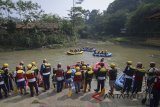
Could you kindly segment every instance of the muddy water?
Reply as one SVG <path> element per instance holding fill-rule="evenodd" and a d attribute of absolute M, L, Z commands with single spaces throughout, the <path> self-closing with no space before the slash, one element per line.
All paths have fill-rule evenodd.
<path fill-rule="evenodd" d="M 94 47 L 98 50 L 108 50 L 108 51 L 113 53 L 113 56 L 108 58 L 105 58 L 105 62 L 110 63 L 114 62 L 120 70 L 123 70 L 125 66 L 125 64 L 127 60 L 132 60 L 133 62 L 134 67 L 138 61 L 139 63 L 139 61 L 143 63 L 145 68 L 148 69 L 149 62 L 153 61 L 156 62 L 158 68 L 160 68 L 160 50 L 158 49 L 153 48 L 136 46 L 124 45 L 115 44 L 108 42 L 93 41 L 85 40 L 81 40 L 79 44 L 77 44 L 77 46 L 69 48 L 57 49 L 44 49 L 26 50 L 20 51 L 4 52 L 0 52 L 0 66 L 2 66 L 2 64 L 6 62 L 9 63 L 10 66 L 9 67 L 11 71 L 14 71 L 15 70 L 15 66 L 22 60 L 24 61 L 26 65 L 32 62 L 32 61 L 36 61 L 39 67 L 43 59 L 45 58 L 51 63 L 52 67 L 56 67 L 57 63 L 61 62 L 62 64 L 62 66 L 65 70 L 67 65 L 72 65 L 79 61 L 84 61 L 87 63 L 92 65 L 101 59 L 100 57 L 94 57 L 93 58 L 92 53 L 86 52 L 80 55 L 66 55 L 65 52 L 70 49 L 73 49 L 77 47 L 83 47 L 87 46 L 90 47 Z"/>

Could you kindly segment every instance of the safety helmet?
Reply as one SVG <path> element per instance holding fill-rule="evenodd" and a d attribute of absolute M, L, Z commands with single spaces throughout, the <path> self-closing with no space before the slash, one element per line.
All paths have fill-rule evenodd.
<path fill-rule="evenodd" d="M 127 65 L 132 65 L 132 61 L 127 61 Z"/>
<path fill-rule="evenodd" d="M 150 62 L 150 67 L 155 67 L 156 66 L 155 62 Z"/>
<path fill-rule="evenodd" d="M 115 68 L 117 66 L 113 63 L 111 63 L 110 67 L 113 68 Z"/>
<path fill-rule="evenodd" d="M 32 65 L 36 65 L 36 62 L 34 61 L 33 60 Z"/>
<path fill-rule="evenodd" d="M 92 67 L 90 66 L 87 67 L 88 70 L 92 70 Z"/>
<path fill-rule="evenodd" d="M 8 63 L 4 63 L 3 66 L 4 67 L 8 67 L 10 65 Z"/>
<path fill-rule="evenodd" d="M 140 62 L 138 62 L 136 66 L 138 68 L 142 68 L 142 63 Z"/>
<path fill-rule="evenodd" d="M 67 66 L 67 69 L 70 69 L 70 66 Z"/>
<path fill-rule="evenodd" d="M 59 62 L 57 65 L 57 68 L 61 68 L 61 64 Z"/>
<path fill-rule="evenodd" d="M 85 70 L 86 68 L 86 66 L 82 66 L 82 69 Z"/>
<path fill-rule="evenodd" d="M 28 69 L 31 69 L 32 67 L 31 63 L 30 65 L 29 63 L 27 66 Z"/>
<path fill-rule="evenodd" d="M 75 68 L 77 72 L 78 71 L 80 70 L 80 67 L 77 67 Z"/>

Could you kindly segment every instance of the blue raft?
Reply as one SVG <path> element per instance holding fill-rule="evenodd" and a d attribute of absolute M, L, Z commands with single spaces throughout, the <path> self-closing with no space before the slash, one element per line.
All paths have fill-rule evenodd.
<path fill-rule="evenodd" d="M 91 52 L 95 52 L 97 50 L 94 48 L 82 48 L 81 51 Z"/>
<path fill-rule="evenodd" d="M 113 54 L 109 52 L 107 53 L 102 54 L 98 53 L 93 53 L 93 56 L 100 57 L 111 57 L 112 55 Z"/>
<path fill-rule="evenodd" d="M 115 84 L 115 88 L 117 91 L 122 90 L 123 86 L 124 88 L 125 77 L 124 79 L 125 74 L 122 74 L 116 79 Z"/>

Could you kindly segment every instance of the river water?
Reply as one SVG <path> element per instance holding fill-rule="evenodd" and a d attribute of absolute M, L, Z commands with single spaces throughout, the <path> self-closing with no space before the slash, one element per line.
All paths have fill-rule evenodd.
<path fill-rule="evenodd" d="M 110 52 L 112 52 L 113 56 L 108 58 L 105 58 L 105 62 L 110 63 L 114 62 L 120 70 L 120 71 L 123 70 L 126 64 L 126 61 L 130 60 L 133 61 L 133 66 L 135 66 L 137 62 L 141 62 L 143 63 L 145 68 L 148 69 L 149 65 L 149 62 L 153 61 L 156 62 L 158 68 L 160 68 L 160 50 L 158 49 L 147 47 L 136 46 L 130 45 L 124 45 L 114 44 L 110 42 L 105 42 L 86 40 L 82 40 L 75 46 L 70 48 L 52 49 L 44 49 L 26 50 L 20 51 L 4 52 L 0 52 L 0 64 L 2 67 L 3 63 L 9 63 L 9 67 L 11 71 L 14 71 L 15 70 L 15 66 L 22 60 L 25 62 L 25 66 L 33 61 L 36 61 L 39 67 L 42 62 L 42 61 L 45 57 L 47 59 L 50 64 L 51 62 L 52 67 L 56 67 L 57 63 L 62 63 L 62 66 L 65 70 L 67 65 L 72 65 L 79 61 L 85 61 L 85 63 L 90 64 L 92 65 L 101 59 L 100 57 L 96 57 L 92 56 L 92 53 L 88 52 L 84 52 L 83 54 L 79 55 L 66 55 L 65 52 L 70 49 L 74 49 L 78 47 L 84 47 L 88 46 L 89 47 L 93 47 L 97 49 L 98 50 L 107 50 Z"/>

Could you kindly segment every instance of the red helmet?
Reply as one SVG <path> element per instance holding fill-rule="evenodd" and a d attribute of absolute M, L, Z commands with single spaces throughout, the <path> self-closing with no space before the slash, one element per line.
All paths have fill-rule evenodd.
<path fill-rule="evenodd" d="M 70 69 L 70 66 L 67 66 L 67 69 Z"/>

